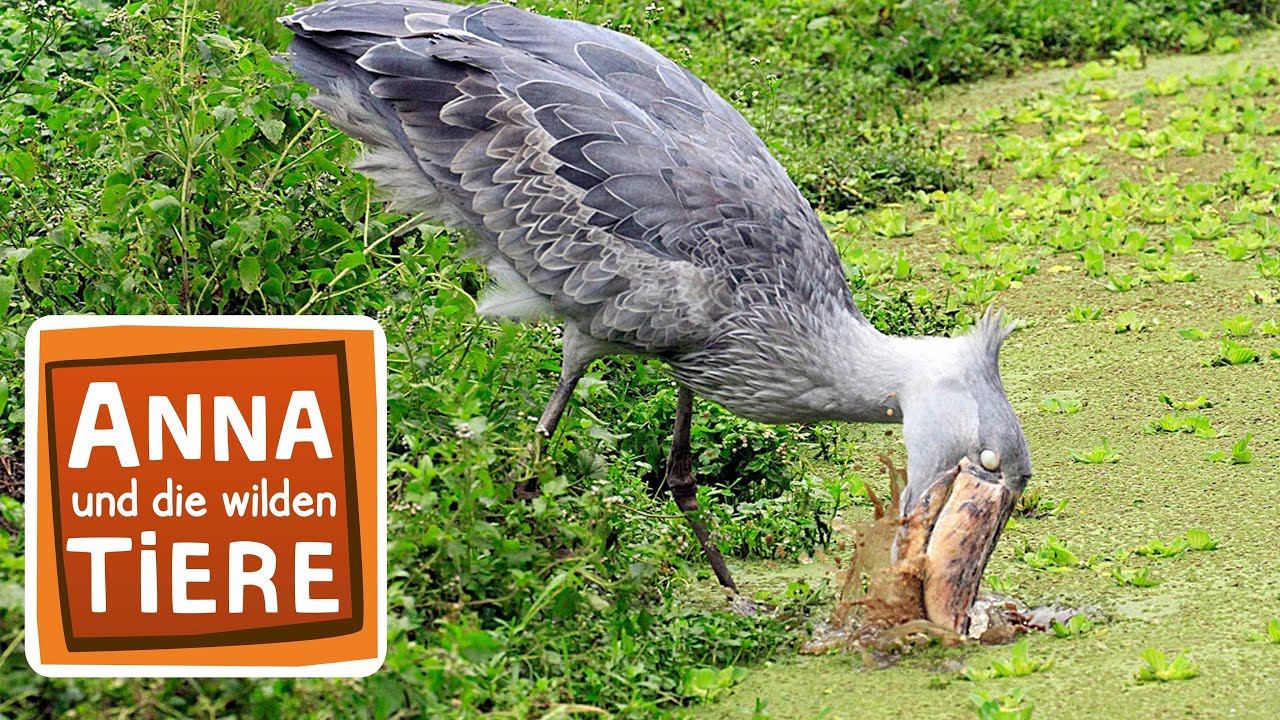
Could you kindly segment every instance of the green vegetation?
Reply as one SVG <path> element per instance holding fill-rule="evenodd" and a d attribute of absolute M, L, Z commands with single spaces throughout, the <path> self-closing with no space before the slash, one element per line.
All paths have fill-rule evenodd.
<path fill-rule="evenodd" d="M 1113 451 L 1108 441 L 1104 440 L 1101 444 L 1085 451 L 1071 451 L 1070 457 L 1074 462 L 1088 464 L 1111 464 L 1119 462 L 1121 456 L 1117 453 Z"/>
<path fill-rule="evenodd" d="M 1183 539 L 1187 542 L 1189 548 L 1194 551 L 1212 551 L 1218 549 L 1219 543 L 1211 537 L 1209 533 L 1203 530 L 1197 529 L 1193 529 L 1186 532 Z"/>
<path fill-rule="evenodd" d="M 1091 308 L 1072 305 L 1068 311 L 1068 320 L 1077 323 L 1094 321 L 1100 319 L 1103 313 L 1102 308 Z"/>
<path fill-rule="evenodd" d="M 491 323 L 474 316 L 472 297 L 487 278 L 447 231 L 384 212 L 367 182 L 347 169 L 358 148 L 304 104 L 307 91 L 269 58 L 288 35 L 270 21 L 285 4 L 236 0 L 23 2 L 0 9 L 0 460 L 20 452 L 22 433 L 22 334 L 35 317 L 52 313 L 344 313 L 377 315 L 390 346 L 390 638 L 385 669 L 366 680 L 44 680 L 22 663 L 22 566 L 22 509 L 0 463 L 0 715 L 26 718 L 118 715 L 276 717 L 664 717 L 683 712 L 745 711 L 788 717 L 788 695 L 765 684 L 796 666 L 762 661 L 787 655 L 828 599 L 819 575 L 751 588 L 780 606 L 776 613 L 745 619 L 695 595 L 711 582 L 695 544 L 659 486 L 675 394 L 659 363 L 615 358 L 593 366 L 559 434 L 540 456 L 528 450 L 535 416 L 557 373 L 555 329 Z M 1015 304 L 1035 349 L 1005 353 L 1037 459 L 1037 477 L 1106 475 L 1065 461 L 1061 449 L 1087 440 L 1064 431 L 1084 404 L 1063 393 L 1033 411 L 1044 387 L 1077 391 L 1110 413 L 1130 389 L 1115 384 L 1128 343 L 1188 372 L 1233 376 L 1199 368 L 1168 327 L 1208 326 L 1228 316 L 1215 366 L 1257 363 L 1232 316 L 1247 310 L 1262 335 L 1276 335 L 1280 271 L 1273 212 L 1278 163 L 1269 145 L 1278 77 L 1271 63 L 1225 62 L 1212 71 L 1138 77 L 1151 55 L 1164 50 L 1232 54 L 1271 6 L 1258 2 L 1135 0 L 1124 2 L 899 3 L 698 0 L 672 4 L 611 1 L 536 6 L 631 32 L 679 61 L 742 109 L 828 223 L 863 311 L 882 330 L 905 334 L 956 332 L 988 303 Z M 862 464 L 889 441 L 858 428 L 757 426 L 701 403 L 693 430 L 703 504 L 723 551 L 744 568 L 834 554 L 836 514 L 865 512 Z M 1053 484 L 1055 503 L 1029 490 L 1018 512 L 1037 521 L 1006 532 L 988 586 L 1117 605 L 1106 573 L 1064 572 L 1082 564 L 1071 549 L 1112 547 L 1097 527 L 1120 528 L 1125 546 L 1162 532 L 1123 524 L 1161 521 L 1151 483 L 1163 454 L 1139 443 L 1179 443 L 1159 432 L 1123 445 L 1138 489 L 1122 497 Z M 950 124 L 924 113 L 937 87 L 1061 61 L 1090 61 L 1024 101 L 974 104 L 970 118 Z M 965 704 L 964 694 L 922 693 L 912 666 L 850 679 L 848 658 L 817 658 L 845 683 L 873 682 L 949 717 Z M 1088 365 L 1081 342 L 1098 343 L 1097 390 L 1045 375 L 1044 356 Z M 997 698 L 975 692 L 971 702 L 980 718 L 1029 718 L 1033 709 L 1021 690 Z M 1116 649 L 1158 644 L 1147 622 L 1107 625 Z M 1183 385 L 1178 375 L 1141 389 L 1144 404 L 1163 388 L 1196 387 L 1229 399 L 1223 384 Z M 534 503 L 511 502 L 514 482 L 536 475 L 545 493 Z M 793 692 L 802 702 L 854 703 L 871 693 Z M 1024 644 L 980 673 L 1034 667 Z M 1107 444 L 1070 456 L 1077 463 L 1116 463 L 1121 457 Z M 1168 430 L 1212 437 L 1213 427 L 1191 415 Z M 1155 584 L 1146 569 L 1112 569 L 1123 585 Z M 1095 438 L 1138 431 L 1099 414 Z M 1059 694 L 1035 692 L 1043 713 L 1064 717 Z M 1180 538 L 1191 551 L 1217 547 L 1203 530 Z M 1216 533 L 1246 522 L 1212 505 Z M 1239 410 L 1222 406 L 1213 419 L 1240 428 Z M 1176 412 L 1210 408 L 1204 397 L 1184 404 L 1162 399 Z M 1088 634 L 1087 617 L 1061 624 L 1070 637 Z M 1099 657 L 1089 638 L 1057 646 Z M 1105 308 L 1125 325 L 1067 325 L 1101 320 Z M 1046 301 L 1043 289 L 1059 278 L 1069 283 Z M 1129 680 L 1126 666 L 1096 675 Z M 1223 161 L 1211 174 L 1194 163 Z"/>
<path fill-rule="evenodd" d="M 1201 414 L 1181 415 L 1167 413 L 1146 427 L 1146 431 L 1152 433 L 1189 433 L 1201 438 L 1210 439 L 1218 437 L 1219 431 L 1213 427 L 1210 418 Z"/>
<path fill-rule="evenodd" d="M 1145 664 L 1136 671 L 1135 678 L 1141 682 L 1165 682 L 1191 679 L 1199 674 L 1199 667 L 1192 663 L 1185 653 L 1180 653 L 1170 662 L 1163 653 L 1154 649 L 1148 649 L 1141 654 Z"/>
<path fill-rule="evenodd" d="M 979 720 L 1031 720 L 1033 716 L 1034 704 L 1025 699 L 1026 689 L 1018 688 L 1006 695 L 994 697 L 980 690 L 975 690 L 970 696 L 970 701 L 973 705 Z"/>
<path fill-rule="evenodd" d="M 1259 362 L 1259 356 L 1255 351 L 1242 344 L 1224 339 L 1221 343 L 1218 355 L 1202 361 L 1205 366 L 1215 367 L 1246 365 Z"/>
<path fill-rule="evenodd" d="M 1081 614 L 1071 616 L 1065 624 L 1057 619 L 1051 620 L 1050 629 L 1057 638 L 1064 639 L 1084 636 L 1093 631 L 1095 624 L 1088 616 Z"/>
<path fill-rule="evenodd" d="M 1038 545 L 1033 545 L 1029 542 L 1023 545 L 1022 558 L 1026 564 L 1037 571 L 1056 572 L 1065 572 L 1080 566 L 1080 560 L 1073 552 L 1068 549 L 1063 541 L 1050 534 L 1043 543 Z"/>
<path fill-rule="evenodd" d="M 1163 403 L 1176 410 L 1198 410 L 1212 407 L 1213 403 L 1203 394 L 1192 400 L 1186 401 L 1176 401 L 1172 399 L 1167 395 L 1161 394 L 1158 399 Z"/>
<path fill-rule="evenodd" d="M 1056 516 L 1064 512 L 1069 502 L 1068 500 L 1054 501 L 1045 497 L 1041 489 L 1033 487 L 1025 490 L 1019 498 L 1015 507 L 1015 514 L 1022 517 L 1035 518 L 1043 518 Z"/>
<path fill-rule="evenodd" d="M 1250 637 L 1251 640 L 1267 642 L 1280 645 L 1280 618 L 1270 620 L 1262 633 L 1255 632 L 1251 632 Z"/>
<path fill-rule="evenodd" d="M 1118 585 L 1142 588 L 1149 588 L 1158 586 L 1161 583 L 1151 575 L 1149 568 L 1139 568 L 1130 570 L 1119 567 L 1113 567 L 1110 572 L 1112 577 Z"/>
<path fill-rule="evenodd" d="M 1231 337 L 1248 337 L 1253 333 L 1254 325 L 1253 320 L 1241 314 L 1238 314 L 1230 318 L 1222 320 L 1220 324 L 1224 332 Z"/>
<path fill-rule="evenodd" d="M 1212 462 L 1219 462 L 1234 465 L 1246 464 L 1252 462 L 1253 453 L 1247 449 L 1252 437 L 1252 433 L 1247 433 L 1234 443 L 1229 453 L 1220 450 L 1216 450 L 1206 453 L 1206 459 Z"/>
<path fill-rule="evenodd" d="M 1115 330 L 1116 334 L 1128 332 L 1140 332 L 1148 329 L 1146 321 L 1142 320 L 1135 311 L 1129 310 L 1122 313 L 1115 318 Z"/>
<path fill-rule="evenodd" d="M 1054 664 L 1053 660 L 1043 661 L 1029 659 L 1029 642 L 1025 638 L 1015 643 L 1011 648 L 1011 653 L 1008 661 L 993 660 L 988 668 L 982 669 L 966 668 L 962 673 L 963 678 L 970 681 L 977 681 L 996 678 L 1023 677 L 1050 669 Z"/>
<path fill-rule="evenodd" d="M 1080 411 L 1083 407 L 1084 403 L 1073 399 L 1054 396 L 1049 396 L 1042 400 L 1040 404 L 1040 408 L 1045 411 L 1050 413 L 1073 414 Z"/>

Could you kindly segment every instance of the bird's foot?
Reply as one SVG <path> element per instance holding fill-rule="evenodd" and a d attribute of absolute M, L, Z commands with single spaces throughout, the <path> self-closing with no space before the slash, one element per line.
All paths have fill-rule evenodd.
<path fill-rule="evenodd" d="M 736 592 L 726 592 L 730 610 L 741 617 L 758 617 L 771 615 L 776 609 L 774 605 L 755 600 Z"/>

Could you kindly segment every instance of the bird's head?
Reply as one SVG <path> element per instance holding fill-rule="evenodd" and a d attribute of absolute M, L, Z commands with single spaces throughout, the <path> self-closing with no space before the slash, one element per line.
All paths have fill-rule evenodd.
<path fill-rule="evenodd" d="M 928 545 L 928 565 L 950 585 L 947 596 L 959 598 L 960 615 L 945 622 L 962 631 L 967 625 L 967 613 L 1000 533 L 1031 475 L 1029 450 L 1021 425 L 1007 398 L 999 375 L 998 352 L 1015 325 L 1004 323 L 1001 315 L 989 310 L 970 333 L 947 342 L 903 400 L 903 435 L 908 453 L 908 485 L 902 496 L 901 513 L 906 517 L 936 493 L 930 491 L 941 483 L 951 483 Z M 966 458 L 964 482 L 956 481 L 957 469 Z"/>
<path fill-rule="evenodd" d="M 948 344 L 945 360 L 931 365 L 925 376 L 918 379 L 903 410 L 903 433 L 908 452 L 908 486 L 903 495 L 903 509 L 908 510 L 939 474 L 956 467 L 961 458 L 968 458 L 972 465 L 1000 475 L 1004 484 L 1016 494 L 1020 494 L 1032 474 L 1027 443 L 1019 421 L 1008 400 L 999 375 L 998 358 L 1000 346 L 1016 325 L 1004 323 L 1001 315 L 988 310 L 972 331 Z"/>

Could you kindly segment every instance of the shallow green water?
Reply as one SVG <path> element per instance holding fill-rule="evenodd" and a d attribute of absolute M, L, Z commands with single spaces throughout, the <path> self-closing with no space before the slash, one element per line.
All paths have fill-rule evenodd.
<path fill-rule="evenodd" d="M 1012 594 L 1032 604 L 1052 602 L 1099 609 L 1109 620 L 1088 636 L 1065 640 L 1039 634 L 1030 639 L 1031 657 L 1056 661 L 1050 670 L 1030 676 L 973 683 L 955 679 L 958 664 L 984 666 L 1009 654 L 1008 647 L 930 649 L 885 670 L 865 670 L 854 656 L 793 656 L 753 670 L 724 700 L 694 709 L 697 718 L 750 718 L 759 700 L 766 700 L 769 718 L 975 718 L 968 696 L 976 687 L 994 696 L 1023 687 L 1039 718 L 1280 718 L 1280 645 L 1249 640 L 1280 612 L 1280 360 L 1267 357 L 1280 336 L 1263 336 L 1257 328 L 1266 320 L 1280 320 L 1280 306 L 1255 304 L 1248 290 L 1276 291 L 1276 282 L 1258 277 L 1253 261 L 1228 262 L 1208 242 L 1177 258 L 1177 267 L 1199 273 L 1198 282 L 1147 285 L 1128 292 L 1109 292 L 1098 279 L 1084 277 L 1075 258 L 1042 260 L 1039 272 L 998 295 L 996 303 L 1032 325 L 1010 338 L 1002 355 L 1002 377 L 1032 445 L 1036 486 L 1051 500 L 1070 501 L 1062 516 L 1023 521 L 1006 533 L 987 572 L 1007 579 Z M 1055 534 L 1081 557 L 1110 556 L 1153 540 L 1171 541 L 1193 527 L 1207 530 L 1221 548 L 1167 559 L 1126 558 L 1125 569 L 1147 568 L 1161 584 L 1151 588 L 1120 586 L 1104 566 L 1057 573 L 1037 572 L 1021 560 L 1022 546 Z M 1158 400 L 1162 393 L 1183 401 L 1205 394 L 1214 405 L 1204 411 L 1222 437 L 1143 432 L 1169 409 Z M 1264 363 L 1238 367 L 1204 367 L 1201 362 L 1219 349 L 1219 320 L 1242 312 L 1255 320 L 1255 331 L 1243 341 L 1263 355 Z M 1156 172 L 1181 172 L 1183 182 L 1213 182 L 1235 158 L 1223 142 L 1209 142 L 1203 155 L 1152 160 Z M 1178 682 L 1143 684 L 1133 678 L 1147 648 L 1188 653 L 1201 669 L 1198 678 Z M 945 288 L 935 257 L 942 247 L 938 229 L 925 227 L 913 237 L 865 242 L 888 249 L 904 248 L 928 285 Z M 746 589 L 781 589 L 792 577 L 822 578 L 823 564 L 804 565 L 745 564 L 735 567 Z M 1109 83 L 1125 92 L 1166 74 L 1217 70 L 1227 60 L 1217 57 L 1156 59 L 1143 69 Z M 1021 93 L 1057 89 L 1068 71 L 1052 71 L 1051 81 L 1002 81 L 966 92 L 969 104 L 1004 102 Z M 1251 464 L 1210 463 L 1204 456 L 1208 450 L 1225 449 L 1246 432 L 1253 434 Z M 1091 448 L 1106 438 L 1122 458 L 1115 464 L 1072 463 L 1069 451 Z M 1038 405 L 1049 394 L 1068 395 L 1087 403 L 1078 414 L 1051 414 Z M 1234 59 L 1272 62 L 1280 43 L 1273 34 Z M 1132 309 L 1152 327 L 1145 332 L 1114 333 L 1114 316 Z M 1069 323 L 1064 312 L 1073 304 L 1105 308 L 1102 321 Z M 1275 120 L 1278 99 L 1274 87 L 1256 100 Z M 997 187 L 1024 182 L 996 168 L 989 181 Z M 1176 332 L 1193 326 L 1210 332 L 1209 339 L 1187 340 Z M 1130 157 L 1108 158 L 1113 177 L 1124 176 Z M 1274 137 L 1258 136 L 1256 147 L 1276 157 Z M 1113 258 L 1112 267 L 1138 273 L 1133 258 Z M 1149 100 L 1147 107 L 1162 113 L 1160 100 Z"/>

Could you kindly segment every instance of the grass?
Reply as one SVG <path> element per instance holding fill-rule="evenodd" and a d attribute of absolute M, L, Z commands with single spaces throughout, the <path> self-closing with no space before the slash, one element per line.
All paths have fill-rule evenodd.
<path fill-rule="evenodd" d="M 392 633 L 384 671 L 363 681 L 39 680 L 20 663 L 22 536 L 0 535 L 0 714 L 86 716 L 136 712 L 244 717 L 559 716 L 598 709 L 619 718 L 736 711 L 738 701 L 785 718 L 800 703 L 878 703 L 851 716 L 932 704 L 938 717 L 971 711 L 963 692 L 922 693 L 912 666 L 850 678 L 848 658 L 814 658 L 795 675 L 819 683 L 828 667 L 847 683 L 875 682 L 875 692 L 787 692 L 795 640 L 824 598 L 821 577 L 783 582 L 778 616 L 742 619 L 688 595 L 711 581 L 666 496 L 650 490 L 661 471 L 674 391 L 657 363 L 615 359 L 595 365 L 545 458 L 526 453 L 532 421 L 556 374 L 556 331 L 485 322 L 470 311 L 484 273 L 456 253 L 457 237 L 381 211 L 364 180 L 346 170 L 357 148 L 313 118 L 299 87 L 268 58 L 282 35 L 267 19 L 281 9 L 265 3 L 221 1 L 224 24 L 194 18 L 191 37 L 180 36 L 183 3 L 160 2 L 110 15 L 105 5 L 81 0 L 52 12 L 29 3 L 0 11 L 0 316 L 0 456 L 21 445 L 21 333 L 34 317 L 55 312 L 376 313 L 390 346 Z M 1126 523 L 1159 522 L 1165 508 L 1101 468 L 1075 468 L 1057 443 L 1086 444 L 1093 420 L 1126 449 L 1124 469 L 1146 483 L 1165 455 L 1186 460 L 1168 435 L 1139 436 L 1150 409 L 1126 406 L 1128 385 L 1159 374 L 1163 383 L 1140 394 L 1148 405 L 1160 388 L 1204 387 L 1215 399 L 1235 397 L 1211 374 L 1199 386 L 1174 383 L 1164 365 L 1213 374 L 1167 342 L 1168 327 L 1207 326 L 1236 312 L 1275 322 L 1264 210 L 1275 164 L 1257 148 L 1275 75 L 1257 67 L 1227 66 L 1209 79 L 1155 78 L 1115 91 L 1156 50 L 1229 51 L 1263 4 L 1200 2 L 967 2 L 868 4 L 778 2 L 588 3 L 539 7 L 623 28 L 678 59 L 743 110 L 829 224 L 867 317 L 885 330 L 908 333 L 957 331 L 986 302 L 1011 303 L 1039 325 L 1010 342 L 1006 383 L 1032 438 L 1038 476 L 1072 478 L 1053 489 L 1069 518 L 1036 501 L 1024 523 L 1049 541 L 1022 544 L 1027 528 L 1009 530 L 994 567 L 1019 591 L 1116 603 L 1112 581 L 1103 573 L 1061 572 L 1080 565 L 1074 550 L 1158 534 Z M 704 504 L 733 563 L 791 561 L 830 548 L 836 512 L 860 513 L 858 466 L 889 440 L 860 428 L 764 428 L 700 404 L 694 430 Z M 936 88 L 1060 59 L 1096 61 L 1019 106 L 975 105 L 978 117 L 950 126 L 916 111 Z M 1087 637 L 1068 645 L 1092 659 L 1025 676 L 1030 685 L 1090 669 L 1090 688 L 1132 676 L 1130 652 L 1116 665 Z M 1092 401 L 1087 414 L 1033 411 L 1045 388 L 1073 390 Z M 1030 703 L 1019 693 L 971 702 L 980 717 L 1030 717 Z M 1107 625 L 1116 648 L 1162 644 L 1148 622 Z M 1090 709 L 1069 687 L 1035 696 L 1047 717 Z M 535 504 L 509 502 L 512 479 L 540 475 L 547 493 Z M 1226 160 L 1220 178 L 1165 170 L 1196 158 Z M 1147 331 L 1112 334 L 1100 318 L 1134 312 Z M 1106 442 L 1077 462 L 1111 464 L 1120 458 Z M 21 504 L 0 496 L 4 523 L 22 526 Z M 1042 383 L 1045 338 L 1050 336 L 1057 383 Z M 993 659 L 1012 668 L 1036 663 L 1025 656 Z M 1190 482 L 1170 471 L 1171 498 Z M 1212 506 L 1230 493 L 1215 491 L 1195 500 Z M 1214 308 L 1213 314 L 1187 315 L 1188 302 Z M 1062 356 L 1094 342 L 1103 352 Z M 1027 300 L 1061 283 L 1049 302 Z M 1250 597 L 1252 576 L 1243 571 L 1241 597 Z M 48 39 L 39 62 L 21 63 Z M 1222 524 L 1252 521 L 1223 511 Z"/>

